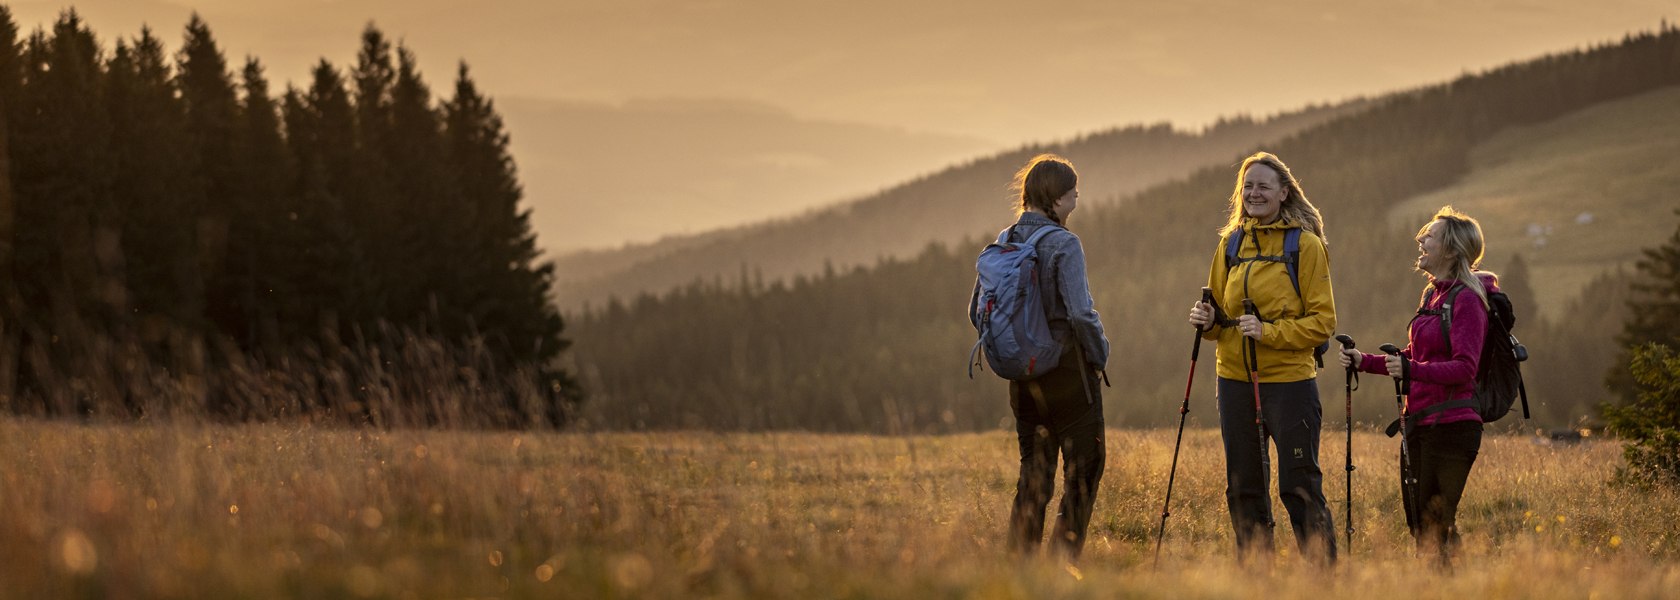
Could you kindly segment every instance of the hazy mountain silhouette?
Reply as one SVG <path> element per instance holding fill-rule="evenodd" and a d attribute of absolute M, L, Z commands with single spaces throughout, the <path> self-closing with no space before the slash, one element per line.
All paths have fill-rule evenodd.
<path fill-rule="evenodd" d="M 534 211 L 533 219 L 549 254 L 619 245 L 626 239 L 653 242 L 679 222 L 690 233 L 796 214 L 809 208 L 876 191 L 882 182 L 906 179 L 996 147 L 996 143 L 972 137 L 910 132 L 893 128 L 803 119 L 771 105 L 723 99 L 667 99 L 631 101 L 620 105 L 517 98 L 497 101 L 506 116 L 529 204 L 546 209 Z"/>
<path fill-rule="evenodd" d="M 672 236 L 654 243 L 574 253 L 557 257 L 557 299 L 564 308 L 665 289 L 699 279 L 737 278 L 742 274 L 770 279 L 872 263 L 880 258 L 910 256 L 932 242 L 953 242 L 979 235 L 989 235 L 1011 216 L 1011 193 L 1007 188 L 1012 171 L 1036 152 L 1055 152 L 1070 158 L 1080 170 L 1082 199 L 1089 203 L 1106 203 L 1207 167 L 1237 160 L 1242 149 L 1282 138 L 1366 106 L 1365 100 L 1355 100 L 1332 106 L 1315 106 L 1261 120 L 1244 117 L 1223 120 L 1201 132 L 1185 132 L 1163 124 L 1117 128 L 1058 143 L 1023 147 L 981 158 L 899 184 L 875 194 L 791 217 L 693 235 Z M 735 201 L 786 206 L 758 176 L 741 183 L 758 191 Z M 696 163 L 711 164 L 717 159 L 697 156 Z M 685 209 L 673 208 L 662 213 L 668 217 Z M 587 220 L 597 222 L 604 217 L 592 215 Z"/>

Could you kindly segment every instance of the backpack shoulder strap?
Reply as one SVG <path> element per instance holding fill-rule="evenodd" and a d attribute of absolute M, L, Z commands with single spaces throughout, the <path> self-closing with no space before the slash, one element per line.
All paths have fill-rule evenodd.
<path fill-rule="evenodd" d="M 1440 316 L 1441 330 L 1443 339 L 1449 356 L 1452 354 L 1451 323 L 1454 302 L 1459 292 L 1466 286 L 1461 282 L 1455 282 L 1449 289 L 1442 293 L 1445 298 L 1440 309 L 1426 309 L 1428 301 L 1433 298 L 1432 294 L 1426 293 L 1417 312 L 1417 316 L 1430 315 Z"/>
<path fill-rule="evenodd" d="M 1300 252 L 1299 243 L 1301 231 L 1299 227 L 1286 230 L 1283 249 L 1286 259 L 1285 263 L 1291 283 L 1299 299 L 1304 300 L 1299 282 L 1298 265 Z"/>
<path fill-rule="evenodd" d="M 1038 242 L 1049 234 L 1056 231 L 1066 231 L 1062 227 L 1054 225 L 1044 225 L 1034 232 L 1024 243 L 1035 248 Z"/>
<path fill-rule="evenodd" d="M 1228 271 L 1239 263 L 1238 254 L 1244 234 L 1242 228 L 1238 227 L 1230 233 L 1226 239 L 1225 248 L 1225 255 L 1226 259 L 1225 266 Z"/>

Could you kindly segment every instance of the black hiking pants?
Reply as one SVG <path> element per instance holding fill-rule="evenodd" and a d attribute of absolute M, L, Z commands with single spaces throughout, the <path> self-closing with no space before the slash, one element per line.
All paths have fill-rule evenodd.
<path fill-rule="evenodd" d="M 1011 551 L 1025 555 L 1034 552 L 1042 542 L 1047 506 L 1054 490 L 1054 479 L 1059 455 L 1063 466 L 1064 493 L 1060 503 L 1051 536 L 1052 551 L 1064 552 L 1069 560 L 1077 559 L 1084 544 L 1098 485 L 1103 474 L 1106 458 L 1103 407 L 1098 382 L 1090 371 L 1082 368 L 1075 352 L 1064 353 L 1057 368 L 1035 380 L 1010 383 L 1010 402 L 1016 421 L 1020 458 L 1019 476 L 1011 515 L 1008 545 Z"/>
<path fill-rule="evenodd" d="M 1265 417 L 1266 432 L 1277 448 L 1277 489 L 1291 522 L 1296 541 L 1303 555 L 1335 560 L 1336 546 L 1332 517 L 1322 490 L 1322 474 L 1318 461 L 1322 413 L 1315 379 L 1296 382 L 1260 384 L 1261 407 Z M 1218 382 L 1218 405 L 1226 461 L 1227 501 L 1239 554 L 1257 550 L 1270 553 L 1273 543 L 1270 493 L 1264 482 L 1269 474 L 1262 469 L 1262 451 L 1269 454 L 1272 446 L 1263 446 L 1255 422 L 1255 405 L 1250 382 L 1220 378 Z"/>
<path fill-rule="evenodd" d="M 1416 541 L 1418 552 L 1434 552 L 1441 563 L 1448 563 L 1459 542 L 1459 534 L 1456 528 L 1456 511 L 1467 483 L 1468 476 L 1478 454 L 1484 425 L 1476 421 L 1460 421 L 1445 424 L 1415 427 L 1408 433 L 1407 444 L 1416 481 L 1415 496 L 1402 494 L 1409 527 Z"/>

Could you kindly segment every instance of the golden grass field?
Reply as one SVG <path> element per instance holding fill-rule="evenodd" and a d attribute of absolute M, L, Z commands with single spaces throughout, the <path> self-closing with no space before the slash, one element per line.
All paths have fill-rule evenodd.
<path fill-rule="evenodd" d="M 1436 572 L 1411 556 L 1398 505 L 1392 440 L 1370 431 L 1355 432 L 1355 546 L 1328 572 L 1297 559 L 1280 504 L 1277 558 L 1268 565 L 1235 563 L 1223 498 L 1222 462 L 1216 430 L 1188 431 L 1161 565 L 1151 567 L 1174 430 L 1109 431 L 1109 457 L 1086 554 L 1076 568 L 1051 560 L 1017 561 L 1002 547 L 1016 464 L 1012 431 L 921 437 L 804 434 L 379 431 L 292 425 L 87 425 L 0 418 L 0 598 L 448 598 L 452 597 L 577 598 L 693 597 L 936 598 L 1350 598 L 1359 597 L 1576 598 L 1670 598 L 1680 586 L 1680 500 L 1674 491 L 1641 491 L 1608 483 L 1621 460 L 1618 444 L 1603 440 L 1551 447 L 1527 437 L 1488 438 L 1460 513 L 1467 546 L 1455 573 Z M 1322 459 L 1340 538 L 1344 491 L 1343 432 L 1327 429 Z"/>

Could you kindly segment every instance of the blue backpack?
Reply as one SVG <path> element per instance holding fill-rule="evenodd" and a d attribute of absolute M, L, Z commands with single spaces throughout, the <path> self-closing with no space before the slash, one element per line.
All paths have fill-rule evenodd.
<path fill-rule="evenodd" d="M 1009 242 L 1012 227 L 1003 231 L 996 242 L 986 246 L 979 255 L 976 263 L 979 291 L 970 318 L 978 333 L 978 340 L 969 356 L 969 375 L 972 379 L 976 352 L 983 348 L 986 360 L 994 372 L 1005 379 L 1026 380 L 1042 375 L 1057 367 L 1063 347 L 1050 332 L 1045 305 L 1039 286 L 1040 261 L 1036 246 L 1040 239 L 1052 232 L 1065 230 L 1058 226 L 1044 225 L 1023 242 Z"/>

